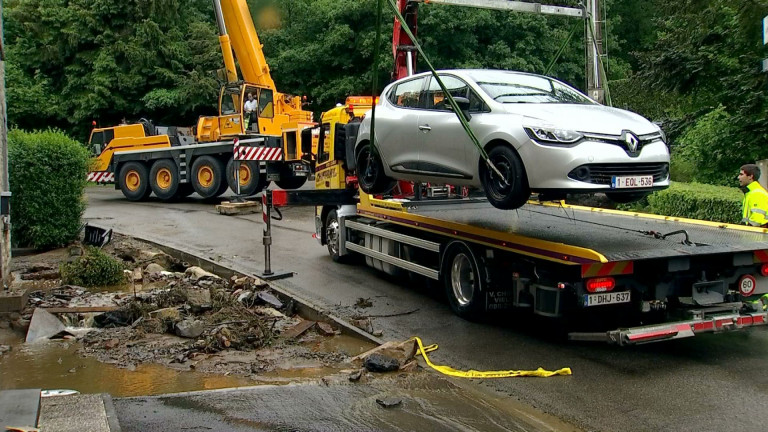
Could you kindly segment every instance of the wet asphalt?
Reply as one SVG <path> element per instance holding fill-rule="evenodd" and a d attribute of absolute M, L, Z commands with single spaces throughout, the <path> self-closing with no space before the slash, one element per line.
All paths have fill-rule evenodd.
<path fill-rule="evenodd" d="M 624 348 L 596 343 L 569 343 L 551 336 L 539 321 L 508 313 L 480 323 L 467 322 L 453 315 L 438 293 L 440 289 L 386 277 L 362 265 L 333 264 L 324 248 L 314 238 L 313 207 L 283 209 L 283 220 L 273 222 L 272 269 L 295 272 L 293 277 L 275 282 L 281 287 L 345 319 L 357 314 L 373 316 L 374 329 L 382 331 L 384 340 L 401 340 L 419 335 L 427 343 L 437 343 L 441 348 L 429 356 L 435 363 L 449 365 L 457 369 L 497 370 L 571 367 L 573 376 L 548 378 L 519 378 L 472 380 L 482 391 L 490 391 L 554 416 L 583 429 L 601 431 L 695 431 L 765 430 L 763 414 L 768 394 L 768 375 L 762 372 L 768 365 L 768 328 Z M 157 201 L 130 203 L 111 187 L 89 187 L 85 218 L 92 224 L 150 240 L 218 261 L 239 271 L 257 273 L 265 269 L 261 214 L 238 216 L 219 216 L 212 203 L 191 198 L 182 203 L 166 204 Z M 374 306 L 362 310 L 354 306 L 359 298 L 368 298 Z M 117 406 L 119 417 L 131 412 Z"/>

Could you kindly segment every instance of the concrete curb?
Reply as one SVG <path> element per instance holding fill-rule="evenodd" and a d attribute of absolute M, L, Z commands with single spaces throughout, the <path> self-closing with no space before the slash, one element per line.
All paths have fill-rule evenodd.
<path fill-rule="evenodd" d="M 327 322 L 340 328 L 343 334 L 359 337 L 369 342 L 379 345 L 383 344 L 385 341 L 366 332 L 352 325 L 321 307 L 280 286 L 277 281 L 264 281 L 257 275 L 250 273 L 236 265 L 229 267 L 202 257 L 191 251 L 174 248 L 140 236 L 130 235 L 117 231 L 113 232 L 129 238 L 133 238 L 149 244 L 179 260 L 200 267 L 205 270 L 223 277 L 229 278 L 234 275 L 251 277 L 260 280 L 276 292 L 281 301 L 286 302 L 291 299 L 295 304 L 297 313 L 303 317 L 315 321 Z"/>
<path fill-rule="evenodd" d="M 105 393 L 101 394 L 107 421 L 110 432 L 121 432 L 119 421 L 112 399 L 111 395 Z"/>

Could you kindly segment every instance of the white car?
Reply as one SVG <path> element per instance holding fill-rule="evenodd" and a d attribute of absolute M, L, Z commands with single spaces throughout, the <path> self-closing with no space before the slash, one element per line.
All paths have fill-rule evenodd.
<path fill-rule="evenodd" d="M 577 90 L 553 78 L 534 74 L 499 70 L 445 70 L 437 72 L 446 88 L 469 118 L 469 124 L 479 143 L 503 178 L 490 169 L 444 98 L 442 90 L 431 73 L 422 73 L 393 82 L 384 89 L 375 111 L 375 141 L 371 147 L 371 112 L 363 120 L 356 139 L 355 153 L 359 184 L 366 193 L 387 193 L 396 180 L 401 180 L 482 187 L 491 203 L 497 208 L 512 209 L 522 206 L 534 192 L 553 197 L 562 197 L 569 193 L 603 192 L 616 202 L 634 202 L 649 193 L 669 186 L 669 153 L 664 134 L 659 127 L 638 114 L 598 104 Z"/>

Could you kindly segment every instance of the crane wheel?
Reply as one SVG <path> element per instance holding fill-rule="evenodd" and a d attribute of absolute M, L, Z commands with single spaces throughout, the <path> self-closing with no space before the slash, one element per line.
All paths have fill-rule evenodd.
<path fill-rule="evenodd" d="M 266 176 L 260 173 L 259 162 L 253 161 L 239 161 L 239 175 L 236 180 L 235 172 L 238 162 L 230 158 L 227 164 L 226 170 L 227 176 L 227 182 L 233 193 L 237 194 L 237 182 L 239 179 L 240 185 L 240 195 L 250 196 L 258 193 L 262 191 L 266 185 Z"/>
<path fill-rule="evenodd" d="M 151 189 L 157 197 L 163 201 L 170 201 L 176 198 L 179 187 L 179 172 L 173 160 L 169 159 L 160 159 L 153 163 L 149 175 Z"/>
<path fill-rule="evenodd" d="M 127 162 L 120 168 L 119 175 L 120 189 L 126 198 L 131 201 L 142 201 L 147 199 L 151 195 L 152 190 L 149 185 L 149 174 L 146 166 L 139 162 Z"/>
<path fill-rule="evenodd" d="M 200 156 L 192 163 L 192 174 L 191 178 L 194 189 L 201 197 L 205 199 L 215 197 L 223 193 L 227 186 L 224 175 L 224 167 L 222 162 L 214 157 L 210 156 Z"/>

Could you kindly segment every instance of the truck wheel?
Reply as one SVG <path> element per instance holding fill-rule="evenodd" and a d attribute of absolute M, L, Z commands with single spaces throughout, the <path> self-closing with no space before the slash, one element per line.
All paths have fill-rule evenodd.
<path fill-rule="evenodd" d="M 490 203 L 495 207 L 501 209 L 515 209 L 524 205 L 530 197 L 530 193 L 524 168 L 522 163 L 516 153 L 508 145 L 500 145 L 491 149 L 488 153 L 488 157 L 504 177 L 504 181 L 481 161 L 482 166 L 481 173 L 481 182 Z"/>
<path fill-rule="evenodd" d="M 450 305 L 453 312 L 464 319 L 473 320 L 479 318 L 484 308 L 485 278 L 486 268 L 477 258 L 470 248 L 464 242 L 456 241 L 448 245 L 444 255 L 442 265 L 442 275 L 446 294 Z"/>
<path fill-rule="evenodd" d="M 275 182 L 276 185 L 281 188 L 287 190 L 297 189 L 304 185 L 307 180 L 307 176 L 294 176 L 292 175 L 286 176 L 281 175 L 281 179 Z"/>
<path fill-rule="evenodd" d="M 141 201 L 147 199 L 150 195 L 152 191 L 149 185 L 147 168 L 144 164 L 137 162 L 127 162 L 122 167 L 119 174 L 120 188 L 125 197 L 131 201 Z"/>
<path fill-rule="evenodd" d="M 216 197 L 225 191 L 228 186 L 224 179 L 224 168 L 222 162 L 211 156 L 201 156 L 195 160 L 192 166 L 192 183 L 195 191 L 204 199 Z"/>
<path fill-rule="evenodd" d="M 262 191 L 266 185 L 266 177 L 259 172 L 259 162 L 251 161 L 240 161 L 239 172 L 238 179 L 235 175 L 235 168 L 238 162 L 230 158 L 227 164 L 226 170 L 227 176 L 227 182 L 233 193 L 237 194 L 237 182 L 239 179 L 240 185 L 240 194 L 248 196 L 256 194 Z"/>
<path fill-rule="evenodd" d="M 155 161 L 151 168 L 149 176 L 150 180 L 150 187 L 156 196 L 163 201 L 170 201 L 176 198 L 179 186 L 179 175 L 178 170 L 173 160 L 169 159 L 163 159 Z"/>
<path fill-rule="evenodd" d="M 371 145 L 365 144 L 357 151 L 356 163 L 358 178 L 358 183 L 360 187 L 365 193 L 374 194 L 383 194 L 392 190 L 397 182 L 386 176 L 384 170 L 382 161 L 377 151 L 371 149 Z"/>
<path fill-rule="evenodd" d="M 326 243 L 329 254 L 334 262 L 345 263 L 350 261 L 351 256 L 350 254 L 339 256 L 341 235 L 341 228 L 336 210 L 331 210 L 326 217 L 325 230 Z"/>

